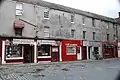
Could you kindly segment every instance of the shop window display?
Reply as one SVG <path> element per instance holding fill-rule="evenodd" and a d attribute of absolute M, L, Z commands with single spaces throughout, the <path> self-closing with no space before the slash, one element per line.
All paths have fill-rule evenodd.
<path fill-rule="evenodd" d="M 6 58 L 13 58 L 22 57 L 22 45 L 11 44 L 13 43 L 11 42 L 10 44 L 6 46 Z"/>
<path fill-rule="evenodd" d="M 76 47 L 74 46 L 67 46 L 67 55 L 77 54 L 76 53 Z"/>
<path fill-rule="evenodd" d="M 50 51 L 51 53 L 50 48 L 51 48 L 50 45 L 40 45 L 42 46 L 38 46 L 38 56 L 50 56 Z"/>

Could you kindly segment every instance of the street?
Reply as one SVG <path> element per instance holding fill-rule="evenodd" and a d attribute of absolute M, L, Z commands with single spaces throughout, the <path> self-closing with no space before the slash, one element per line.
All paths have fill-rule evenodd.
<path fill-rule="evenodd" d="M 63 62 L 57 63 L 46 63 L 28 64 L 22 64 L 16 65 L 18 64 L 10 65 L 1 65 L 0 68 L 0 80 L 115 80 L 115 78 L 117 75 L 120 69 L 120 59 L 114 59 L 116 60 L 111 59 L 111 60 L 92 61 L 83 61 L 69 62 L 61 63 Z"/>

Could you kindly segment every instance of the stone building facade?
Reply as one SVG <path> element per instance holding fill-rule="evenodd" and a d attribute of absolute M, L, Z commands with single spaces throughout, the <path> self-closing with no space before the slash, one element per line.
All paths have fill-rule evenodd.
<path fill-rule="evenodd" d="M 75 60 L 94 59 L 93 52 L 96 51 L 101 55 L 105 57 L 104 54 L 105 52 L 103 47 L 107 44 L 114 44 L 114 46 L 117 42 L 116 39 L 117 33 L 117 29 L 116 25 L 118 24 L 116 20 L 114 19 L 99 15 L 75 9 L 60 5 L 43 1 L 39 0 L 5 0 L 0 6 L 0 22 L 1 26 L 0 33 L 0 38 L 1 42 L 0 44 L 0 48 L 2 48 L 0 53 L 1 55 L 1 59 L 2 63 L 17 62 L 36 62 L 34 63 L 41 61 L 66 61 Z M 15 50 L 18 50 L 19 48 L 19 52 L 13 51 L 14 47 L 19 47 Z M 112 54 L 115 55 L 111 57 L 117 57 L 117 54 Z M 114 49 L 112 49 L 114 53 L 116 53 Z M 25 60 L 27 55 L 28 60 Z M 65 49 L 67 51 L 64 51 L 64 47 Z M 29 51 L 26 50 L 31 50 Z"/>

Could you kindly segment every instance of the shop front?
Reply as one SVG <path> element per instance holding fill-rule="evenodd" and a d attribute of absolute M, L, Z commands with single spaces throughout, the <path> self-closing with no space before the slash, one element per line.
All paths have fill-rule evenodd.
<path fill-rule="evenodd" d="M 117 58 L 118 56 L 118 46 L 117 42 L 103 42 L 102 46 L 103 48 L 102 47 L 103 58 Z"/>
<path fill-rule="evenodd" d="M 120 57 L 120 43 L 118 43 L 118 57 Z"/>
<path fill-rule="evenodd" d="M 36 56 L 36 41 L 35 43 L 33 39 L 20 39 L 8 38 L 10 39 L 6 39 L 2 40 L 2 64 L 9 63 L 36 63 L 37 62 L 36 59 L 35 54 Z"/>
<path fill-rule="evenodd" d="M 95 52 L 95 54 L 99 54 L 102 55 L 102 42 L 88 41 L 83 41 L 83 58 L 82 59 L 84 60 L 95 59 L 94 54 L 93 56 L 93 52 Z"/>
<path fill-rule="evenodd" d="M 62 61 L 72 61 L 81 60 L 82 58 L 82 46 L 83 42 L 80 40 L 62 40 L 62 47 L 61 45 L 62 49 L 61 47 L 62 51 L 61 55 Z"/>
<path fill-rule="evenodd" d="M 59 60 L 59 45 L 60 44 L 56 43 L 60 41 L 50 40 L 37 40 L 37 61 L 40 62 L 58 62 Z"/>

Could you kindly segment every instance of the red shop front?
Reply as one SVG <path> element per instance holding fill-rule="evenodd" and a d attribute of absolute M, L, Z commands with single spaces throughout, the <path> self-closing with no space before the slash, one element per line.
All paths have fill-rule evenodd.
<path fill-rule="evenodd" d="M 62 61 L 70 61 L 81 60 L 82 58 L 82 46 L 83 42 L 79 40 L 63 40 L 62 43 L 62 52 L 61 56 L 62 54 L 61 58 L 62 56 Z"/>
<path fill-rule="evenodd" d="M 118 45 L 117 42 L 111 42 L 113 43 L 109 42 L 103 42 L 102 44 L 102 48 L 103 58 L 117 58 L 118 56 L 118 47 L 117 49 Z"/>

